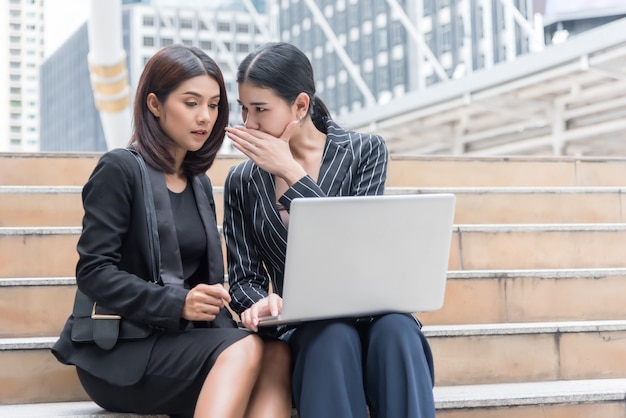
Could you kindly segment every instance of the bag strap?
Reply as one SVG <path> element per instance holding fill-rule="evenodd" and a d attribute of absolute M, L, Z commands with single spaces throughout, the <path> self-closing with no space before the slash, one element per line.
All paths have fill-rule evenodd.
<path fill-rule="evenodd" d="M 151 282 L 159 284 L 161 259 L 156 212 L 154 202 L 153 193 L 150 180 L 144 160 L 136 150 L 131 148 L 126 148 L 136 159 L 140 168 L 143 193 L 144 205 L 146 213 L 147 225 L 149 237 L 148 245 L 150 250 L 152 265 L 152 275 Z"/>

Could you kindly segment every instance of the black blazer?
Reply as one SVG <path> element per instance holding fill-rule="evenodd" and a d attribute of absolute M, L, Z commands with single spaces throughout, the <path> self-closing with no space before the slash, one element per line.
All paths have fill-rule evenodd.
<path fill-rule="evenodd" d="M 255 165 L 250 159 L 231 169 L 225 183 L 225 201 L 223 229 L 227 247 L 229 284 L 232 299 L 231 307 L 239 314 L 267 294 L 270 283 L 278 294 L 282 295 L 287 237 L 287 230 L 277 209 L 274 176 Z M 290 188 L 279 200 L 289 211 L 291 200 L 302 197 L 342 196 L 359 195 L 379 195 L 384 193 L 388 155 L 384 141 L 380 136 L 364 134 L 344 130 L 332 121 L 327 121 L 328 133 L 317 183 L 309 176 L 305 176 Z"/>
<path fill-rule="evenodd" d="M 128 385 L 136 383 L 143 375 L 152 349 L 159 332 L 181 332 L 190 324 L 180 316 L 188 290 L 183 287 L 157 285 L 150 282 L 151 261 L 148 243 L 148 235 L 139 165 L 133 156 L 126 150 L 118 149 L 103 154 L 82 192 L 84 210 L 83 229 L 77 245 L 79 256 L 76 272 L 77 287 L 100 304 L 127 318 L 153 326 L 158 331 L 146 340 L 119 343 L 110 351 L 105 351 L 92 344 L 73 343 L 70 338 L 73 319 L 70 315 L 52 352 L 62 363 L 73 364 L 95 376 L 117 385 Z M 202 182 L 199 176 L 191 180 L 198 208 L 207 236 L 206 274 L 202 275 L 208 284 L 223 283 L 224 271 L 220 237 L 217 229 L 213 197 L 209 178 L 205 176 Z M 213 323 L 202 326 L 235 326 L 230 314 L 225 307 Z M 178 242 L 161 242 L 161 251 L 177 251 Z M 152 184 L 152 188 L 166 187 L 163 179 L 162 184 Z M 176 236 L 176 232 L 172 230 L 169 236 Z M 159 218 L 159 230 L 163 226 Z"/>

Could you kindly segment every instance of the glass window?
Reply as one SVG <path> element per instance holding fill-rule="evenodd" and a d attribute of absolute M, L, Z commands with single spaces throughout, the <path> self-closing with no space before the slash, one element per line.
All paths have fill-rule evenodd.
<path fill-rule="evenodd" d="M 441 26 L 441 45 L 442 51 L 443 53 L 448 52 L 451 50 L 451 28 L 450 24 L 446 24 Z"/>
<path fill-rule="evenodd" d="M 153 47 L 154 45 L 154 38 L 152 37 L 143 37 L 143 45 L 147 47 Z"/>
<path fill-rule="evenodd" d="M 143 26 L 150 27 L 154 26 L 154 17 L 152 16 L 143 15 Z"/>

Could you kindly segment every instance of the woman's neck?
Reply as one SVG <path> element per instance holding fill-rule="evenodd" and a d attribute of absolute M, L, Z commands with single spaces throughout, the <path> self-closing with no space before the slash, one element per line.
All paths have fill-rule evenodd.
<path fill-rule="evenodd" d="M 182 192 L 185 188 L 187 184 L 187 179 L 184 173 L 183 168 L 184 154 L 180 153 L 174 153 L 174 166 L 175 172 L 170 174 L 165 174 L 166 183 L 169 190 L 178 193 Z"/>
<path fill-rule="evenodd" d="M 300 162 L 310 161 L 312 159 L 318 159 L 325 146 L 326 140 L 326 134 L 318 130 L 309 117 L 303 123 L 299 133 L 290 139 L 290 147 L 293 157 Z"/>

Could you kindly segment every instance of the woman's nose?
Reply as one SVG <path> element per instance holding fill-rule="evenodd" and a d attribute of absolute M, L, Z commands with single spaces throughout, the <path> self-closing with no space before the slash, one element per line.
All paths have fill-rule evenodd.
<path fill-rule="evenodd" d="M 200 124 L 204 124 L 210 122 L 210 111 L 208 107 L 203 107 L 200 111 L 198 115 L 198 123 Z"/>
<path fill-rule="evenodd" d="M 252 129 L 258 129 L 258 125 L 255 120 L 251 117 L 249 113 L 248 113 L 246 118 L 244 122 L 244 126 L 247 128 Z"/>

